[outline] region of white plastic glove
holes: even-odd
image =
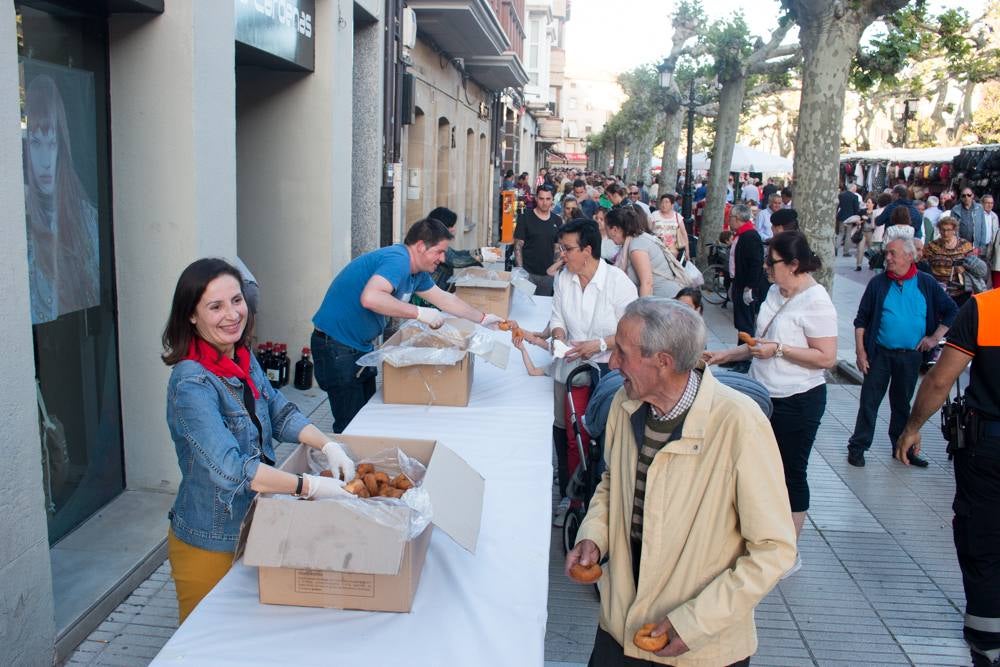
[[[480,324],[485,327],[494,327],[498,324],[504,320],[496,315],[485,312]]]
[[[746,288],[743,292],[743,301],[747,306],[751,305],[754,301],[752,289]]]
[[[345,483],[338,479],[316,475],[304,474],[303,477],[306,488],[301,497],[310,500],[325,499],[343,497],[352,497],[352,494],[344,489]]]
[[[335,477],[342,475],[344,480],[352,480],[355,476],[355,465],[352,459],[347,455],[342,446],[338,442],[330,441],[323,446],[322,451],[327,460],[329,466]]]
[[[427,324],[430,328],[435,329],[441,327],[444,322],[444,317],[442,312],[433,308],[417,306],[417,319],[421,322]]]

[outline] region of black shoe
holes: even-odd
[[[865,467],[866,463],[863,451],[857,451],[849,450],[847,459],[849,464],[856,467]]]
[[[919,456],[920,455],[910,454],[908,458],[911,465],[921,468],[925,468],[929,466],[929,462],[925,459]]]
[[[862,267],[860,266],[856,266],[855,271],[858,272],[862,271]]]

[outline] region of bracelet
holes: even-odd
[[[294,496],[301,496],[302,494],[304,478],[301,473],[297,475],[297,481],[296,488],[294,492]]]

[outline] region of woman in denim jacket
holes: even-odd
[[[347,494],[340,479],[288,473],[274,468],[273,438],[283,442],[299,442],[323,451],[333,469],[349,480],[354,476],[354,464],[339,444],[333,442],[270,385],[249,348],[254,320],[245,302],[240,271],[221,259],[201,259],[188,266],[181,274],[174,293],[171,311],[163,336],[163,361],[173,368],[167,391],[167,420],[182,476],[174,506],[169,515],[168,554],[176,587],[180,623],[230,568],[241,523],[255,493],[286,493],[309,499],[327,498]]]

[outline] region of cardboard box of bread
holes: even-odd
[[[509,316],[513,297],[512,273],[504,271],[493,271],[485,268],[472,267],[456,270],[452,279],[456,287],[455,292],[458,297],[472,306],[505,319]]]
[[[472,386],[475,355],[500,368],[505,368],[509,358],[510,346],[487,329],[458,318],[448,318],[439,329],[431,329],[425,324],[415,321],[408,321],[379,348],[361,357],[357,363],[362,366],[381,366],[383,379],[383,401],[388,404],[435,405],[464,407],[468,405]]]
[[[246,565],[258,567],[260,603],[364,610],[406,612],[412,607],[434,525],[471,553],[475,553],[480,527],[485,479],[443,443],[431,440],[335,435],[360,465],[361,478],[383,472],[388,480],[377,497],[308,501],[285,495],[258,495],[244,521],[236,551]],[[299,446],[280,468],[293,473],[316,471],[316,459],[326,459],[306,446]],[[412,480],[390,464],[383,467],[387,452],[399,450],[401,460],[419,462],[404,470],[419,469]],[[395,482],[401,476],[405,493],[395,499]],[[366,460],[375,462],[371,473],[363,465]]]

